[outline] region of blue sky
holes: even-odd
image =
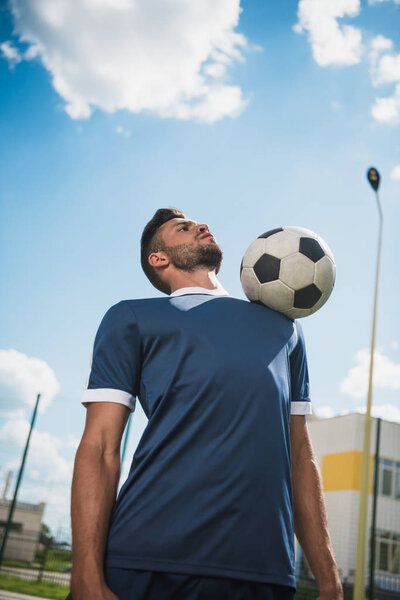
[[[0,13],[0,101],[2,173],[0,184],[1,218],[1,267],[0,410],[1,478],[18,464],[37,391],[44,394],[20,499],[48,504],[44,519],[54,528],[68,526],[69,487],[74,453],[84,425],[85,410],[79,402],[89,367],[91,346],[100,319],[109,306],[121,299],[159,296],[139,267],[139,239],[144,226],[158,207],[178,206],[192,219],[208,223],[225,253],[219,280],[232,295],[245,299],[239,279],[239,265],[246,248],[261,232],[283,225],[299,225],[317,232],[330,246],[337,262],[337,280],[331,298],[320,311],[301,321],[306,339],[314,410],[322,417],[359,409],[366,404],[365,384],[370,340],[378,224],[375,197],[365,178],[371,164],[380,169],[384,227],[376,345],[375,414],[400,421],[399,281],[400,165],[400,5],[398,1],[360,2],[353,0],[332,1],[319,11],[316,2],[241,2],[241,13],[235,0],[203,0],[181,14],[174,0],[141,2],[140,24],[126,0],[117,3],[126,13],[125,19],[105,1],[99,14],[90,14],[82,1],[74,1],[74,17],[59,2],[13,0]],[[146,422],[138,402],[127,450],[131,457]],[[158,21],[146,12],[160,10]],[[75,18],[86,27],[76,27]]]

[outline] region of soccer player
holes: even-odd
[[[87,408],[85,429],[75,459],[71,504],[73,551],[71,590],[73,600],[293,600],[296,585],[294,571],[294,529],[318,583],[321,600],[342,600],[342,590],[329,534],[320,477],[307,430],[305,415],[311,412],[307,364],[303,334],[299,323],[259,304],[232,297],[217,280],[223,253],[207,225],[188,219],[179,209],[159,209],[144,229],[141,241],[141,264],[147,277],[166,297],[126,300],[111,307],[103,318],[95,338],[91,369],[82,401]],[[134,410],[137,397],[149,421],[135,451],[129,474],[116,499],[120,468],[120,443],[129,414]]]

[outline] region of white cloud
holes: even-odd
[[[20,50],[9,41],[4,41],[0,46],[0,54],[13,66],[23,60],[31,60],[37,56],[37,48],[32,46],[33,47],[28,48],[25,52],[21,53]]]
[[[205,65],[204,69],[204,73],[216,79],[223,78],[226,74],[226,67],[224,64],[220,63],[211,63],[213,64],[209,64]]]
[[[393,41],[378,34],[372,41],[370,45],[370,68],[372,84],[376,86],[384,84],[392,84],[397,82],[394,92],[391,96],[376,98],[375,103],[371,110],[372,117],[381,123],[394,124],[400,123],[400,54],[396,54],[392,52],[393,46]]]
[[[400,0],[369,0],[369,4],[373,4],[380,3],[388,1],[391,1],[395,3],[396,4],[400,4]]]
[[[398,165],[396,165],[392,170],[390,174],[391,179],[396,180],[400,180],[400,164]],[[397,346],[396,347],[397,349]]]
[[[382,405],[372,405],[371,410],[371,414],[373,417],[380,418],[390,421],[400,423],[400,408],[395,405],[387,403]],[[355,411],[347,411],[350,412],[358,412],[364,414],[366,413],[366,405],[355,408]]]
[[[389,403],[381,405],[372,405],[371,410],[371,414],[373,417],[385,419],[385,420],[400,423],[400,407]],[[366,407],[364,404],[363,406],[359,406],[351,410],[347,409],[334,410],[331,406],[324,406],[314,409],[314,411],[318,418],[324,419],[327,418],[355,413],[359,413],[366,414]]]
[[[385,404],[383,405],[378,405],[372,406],[371,411],[372,416],[381,418],[386,420],[400,423],[400,407],[396,406],[392,404]]]
[[[66,524],[69,520],[70,493],[73,467],[73,461],[62,457],[63,449],[76,448],[80,440],[77,436],[69,433],[64,440],[47,432],[41,432],[35,429],[32,433],[24,473],[23,483],[19,492],[18,500],[34,503],[46,502],[46,509],[44,517],[45,522],[55,529],[61,523]],[[27,419],[19,417],[6,421],[0,428],[0,453],[3,457],[1,468],[3,478],[10,469],[13,473],[13,478],[8,491],[8,498],[12,494],[19,468],[23,449],[25,446],[30,425]]]
[[[369,369],[370,361],[370,352],[366,349],[361,349],[355,355],[353,361],[357,365],[349,369],[347,375],[340,383],[340,392],[351,396],[355,398],[360,398],[366,396],[368,388]],[[380,350],[374,351],[374,359],[373,382],[374,387],[384,388],[394,390],[400,390],[400,364],[393,362]]]
[[[333,417],[336,414],[334,410],[331,406],[319,406],[321,407],[317,407],[313,408],[313,412],[315,413],[317,417],[322,419],[329,418]]]
[[[312,48],[314,59],[320,66],[337,65],[353,65],[359,63],[363,52],[361,30],[349,25],[339,26],[338,19],[346,16],[355,17],[360,13],[360,0],[332,0],[328,1],[314,0],[300,0],[297,13],[299,21],[293,29],[300,34],[307,31]]]
[[[51,74],[53,86],[66,102],[65,109],[72,119],[88,119],[95,108],[112,113],[123,108],[135,114],[148,109],[163,117],[213,122],[226,116],[235,117],[243,111],[246,105],[241,88],[225,82],[227,69],[237,61],[243,61],[243,52],[247,47],[247,39],[236,31],[240,13],[240,0],[197,0],[193,2],[178,0],[143,0],[134,2],[122,0],[10,0],[16,34],[20,41],[29,45],[27,59],[37,56]]]
[[[337,19],[347,16],[354,17],[360,14],[360,0],[355,0],[300,0],[298,6],[298,23],[294,26],[294,30],[299,33],[307,32],[312,48],[314,59],[320,66],[337,65],[342,66],[360,63],[363,53],[362,37],[360,29],[348,25],[340,26]],[[371,81],[374,86],[397,83],[393,94],[385,97],[377,97],[370,113],[374,119],[381,123],[394,125],[400,123],[400,67],[400,54],[393,54],[393,41],[381,35],[377,35],[370,42],[368,55],[370,63]],[[400,0],[394,0],[399,4]]]
[[[8,41],[1,43],[0,46],[0,51],[3,57],[8,60],[11,64],[15,64],[21,62],[22,58],[19,52],[19,50]]]
[[[116,128],[116,133],[124,137],[130,137],[131,133],[131,132],[120,125],[119,124]]]
[[[26,414],[25,413],[25,409],[21,408],[19,409],[1,409],[0,412],[0,419],[16,419],[25,418]]]
[[[236,86],[216,85],[204,87],[206,94],[203,102],[191,105],[183,103],[172,108],[166,108],[160,111],[160,115],[164,117],[175,117],[185,120],[194,119],[200,122],[211,123],[218,120],[225,113],[232,117],[237,117],[242,111],[244,107],[241,99],[242,95],[240,87]]]
[[[385,124],[400,124],[400,83],[398,83],[395,88],[395,92],[392,96],[381,98],[377,98],[374,105],[371,110],[372,117],[378,121]]]
[[[372,84],[375,86],[379,85],[379,64],[383,54],[387,52],[393,48],[393,44],[392,40],[381,35],[377,35],[379,36],[374,37],[370,43],[369,60],[370,58],[370,69]]]
[[[43,520],[52,530],[55,534],[62,522],[64,528],[70,521],[69,515],[70,511],[70,484],[66,485],[56,484],[58,485],[41,485],[37,483],[27,486],[22,486],[18,497],[19,500],[36,504],[43,502],[46,504]],[[70,536],[67,534],[67,538]]]
[[[27,460],[27,476],[31,477],[30,471],[40,474],[40,480],[45,483],[69,483],[72,476],[72,463],[60,455],[59,451],[63,444],[61,440],[47,432],[40,432],[33,429],[31,437]],[[8,448],[11,447],[22,450],[25,446],[30,427],[30,423],[25,419],[19,419],[13,419],[5,422],[0,429],[0,447]],[[4,468],[15,468],[15,459],[13,458]]]
[[[42,412],[49,405],[59,390],[59,384],[53,371],[45,361],[37,358],[29,357],[22,353],[12,349],[8,350],[0,350],[0,397],[1,405],[3,410],[17,410],[24,407],[32,407],[35,405],[37,394],[41,393],[39,408]]]
[[[80,438],[76,436],[73,434],[67,434],[67,439],[62,442],[63,446],[67,448],[71,448],[76,450],[80,442]]]
[[[385,54],[378,60],[375,71],[373,81],[374,85],[377,85],[387,83],[393,83],[400,80],[400,54],[395,55]]]
[[[372,52],[377,53],[384,51],[390,50],[393,46],[393,42],[389,39],[379,34],[379,35],[375,36],[371,42],[371,44],[370,44]]]

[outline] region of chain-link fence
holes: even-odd
[[[71,545],[61,532],[55,537],[39,535],[37,531],[16,531],[11,529],[8,534],[4,555],[0,571],[12,576],[31,581],[46,581],[69,586],[72,558]],[[0,544],[3,537],[5,527],[1,527],[0,534]]]
[[[360,413],[327,419],[322,419],[309,424],[311,435],[323,481],[330,533],[346,598],[351,598],[354,584],[356,559],[360,488],[360,473],[364,418]],[[400,596],[400,424],[373,419],[370,451],[371,483],[368,498],[368,530],[365,566],[365,596],[378,600],[398,600]],[[53,537],[49,534],[44,536],[39,527],[35,531],[25,530],[21,519],[21,527],[15,522],[10,530],[1,571],[28,580],[56,582],[68,586],[70,578],[71,562],[70,532],[60,533]],[[296,575],[298,587],[297,598],[311,600],[318,596],[317,586],[304,554],[298,545],[296,555]],[[18,509],[34,512],[33,507],[20,503]],[[0,542],[2,537],[3,523],[0,518]],[[380,441],[378,433],[380,426]]]
[[[398,578],[389,574],[380,574],[376,569],[375,573],[373,589],[373,596],[374,600],[399,600],[400,596],[400,587]],[[297,598],[308,597],[313,597],[312,592],[317,590],[317,585],[308,563],[303,553],[299,550],[300,556],[296,566],[296,577],[298,589]],[[348,576],[344,576],[339,566],[339,573],[343,587],[344,596],[349,600],[353,597],[354,577],[355,573],[352,569]],[[369,572],[366,577],[365,594],[366,599],[370,597],[369,591]],[[315,597],[320,594],[316,593]]]
[[[328,519],[329,529],[345,594],[352,597],[358,548],[358,525],[360,501],[360,478],[365,419],[365,415],[354,413],[327,419],[317,419],[309,421],[310,434],[323,482]],[[370,459],[370,484],[368,496],[368,513],[365,555],[365,597],[380,600],[399,600],[400,596],[400,424],[373,418],[371,432]],[[298,546],[297,551],[297,585],[316,585],[304,555]]]

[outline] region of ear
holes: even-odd
[[[148,261],[151,266],[155,268],[165,267],[169,265],[171,263],[170,262],[167,256],[164,252],[160,251],[160,252],[151,253],[148,258]]]

